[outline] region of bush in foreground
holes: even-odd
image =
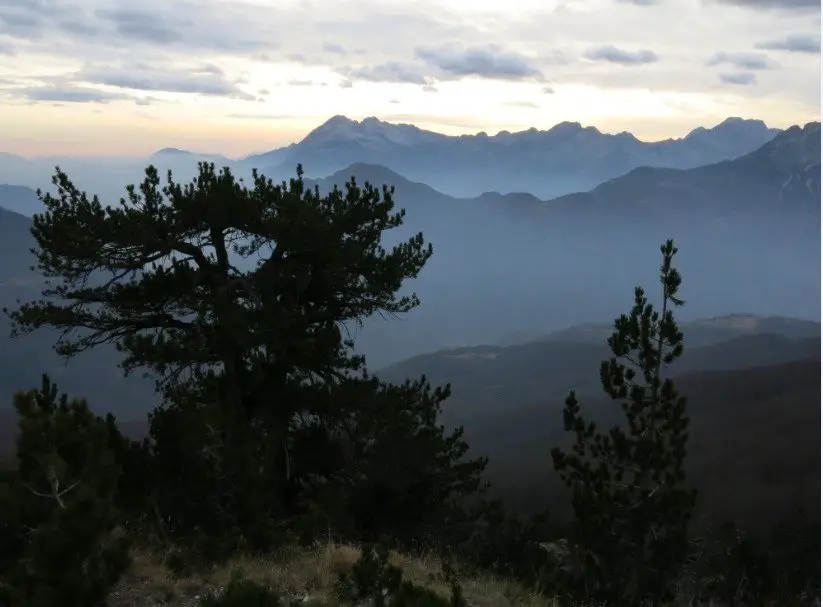
[[[10,605],[24,605],[28,607],[87,607],[103,604],[111,588],[129,564],[128,539],[114,532],[119,518],[114,503],[119,471],[113,454],[108,445],[109,435],[106,421],[92,414],[84,400],[70,400],[44,375],[41,389],[15,395],[14,403],[18,413],[20,432],[17,443],[18,472],[0,494],[2,512],[14,518],[4,522],[4,529],[14,528],[18,533],[14,541],[2,546],[4,600]]]

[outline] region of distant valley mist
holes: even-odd
[[[732,159],[688,169],[636,168],[587,192],[545,201],[530,193],[510,194],[489,193],[473,198],[455,198],[380,165],[359,162],[326,178],[306,182],[325,192],[355,176],[359,184],[395,185],[396,208],[406,209],[405,225],[387,234],[386,247],[421,230],[436,252],[417,280],[405,284],[404,291],[418,293],[423,305],[399,319],[367,318],[362,326],[345,327],[373,371],[414,355],[450,347],[500,343],[515,333],[542,334],[583,323],[607,321],[630,305],[633,287],[640,284],[654,294],[657,280],[655,254],[661,242],[672,237],[680,249],[679,264],[685,279],[683,321],[741,312],[820,320],[820,123],[813,123],[781,132],[765,144]],[[111,181],[119,178],[118,197],[125,194],[127,172],[137,169],[115,161],[100,171],[77,160],[63,166],[90,195],[115,188]],[[0,186],[0,206],[31,216],[40,203],[29,189]],[[27,234],[22,226],[12,230],[19,244],[4,255],[9,274],[28,274]],[[197,157],[183,152],[164,152],[152,161],[167,160],[179,182],[195,171]],[[703,130],[702,138],[713,134],[722,141],[723,129]],[[761,124],[754,120],[753,133],[761,133]],[[346,128],[356,130],[359,123],[345,122]],[[738,129],[749,123],[730,121]],[[331,134],[340,132],[338,119]],[[381,123],[388,134],[392,125]]]

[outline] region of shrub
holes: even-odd
[[[234,577],[221,594],[211,593],[199,601],[200,607],[285,607],[278,594],[255,581]]]
[[[388,562],[388,551],[383,545],[367,545],[362,548],[360,557],[349,573],[341,573],[337,586],[339,598],[350,606],[363,605],[365,600],[374,607],[466,607],[461,588],[450,569],[444,568],[452,589],[451,598],[447,600],[433,591],[404,580],[402,570]]]

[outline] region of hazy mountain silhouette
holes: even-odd
[[[26,216],[30,216],[41,209],[42,204],[37,197],[35,190],[25,186],[2,184],[0,182],[0,206],[2,209]],[[10,217],[5,217],[5,223],[16,221]],[[9,229],[11,226],[5,228],[10,235],[14,230]]]
[[[686,279],[686,320],[746,310],[761,316],[781,315],[818,320],[820,300],[820,184],[810,177],[820,166],[819,122],[791,128],[754,152],[737,159],[687,170],[639,169],[587,192],[542,202],[529,195],[488,194],[472,199],[454,199],[378,166],[360,163],[317,182],[323,191],[356,175],[359,182],[390,183],[396,186],[396,202],[407,210],[407,220],[393,240],[421,231],[434,243],[436,253],[418,280],[408,288],[420,294],[424,304],[400,322],[369,321],[357,334],[357,342],[376,367],[407,356],[444,347],[497,342],[516,330],[542,334],[592,319],[614,317],[629,301],[633,285],[641,284],[652,290],[656,282],[656,266],[649,261],[663,239],[672,237],[681,249],[679,260]]]
[[[378,376],[390,381],[399,381],[424,374],[436,385],[448,383],[452,385],[454,403],[447,413],[447,419],[456,424],[500,414],[506,407],[563,399],[571,388],[585,395],[598,393],[600,389],[598,370],[600,362],[610,356],[606,340],[594,342],[566,341],[553,339],[512,346],[480,346],[445,350],[413,357],[377,371]],[[690,328],[703,323],[690,323],[683,326],[687,348],[672,372],[679,374],[702,370],[723,370],[780,364],[820,357],[820,323],[810,323],[818,329],[799,339],[776,333],[744,333],[732,338],[724,328],[713,332],[703,331],[704,346],[690,346]],[[790,326],[795,319],[779,319]]]
[[[546,198],[571,192],[587,190],[604,181],[642,166],[689,168],[733,158],[750,152],[770,140],[780,130],[768,128],[762,121],[730,118],[710,129],[697,128],[684,138],[653,142],[642,142],[629,133],[607,134],[575,122],[564,122],[544,131],[534,129],[513,133],[504,131],[493,136],[486,135],[448,136],[420,129],[412,125],[387,123],[373,117],[358,121],[336,115],[308,134],[302,141],[287,148],[245,158],[243,165],[263,167],[268,175],[288,176],[300,162],[310,176],[330,174],[356,162],[382,164],[414,180],[424,181],[438,190],[454,196],[473,197],[487,191],[506,193],[524,191]]]
[[[154,153],[149,157],[148,162],[163,164],[168,161],[185,161],[194,164],[198,161],[204,161],[213,162],[218,166],[231,166],[235,162],[224,156],[217,154],[200,154],[189,151],[176,148],[164,148]]]
[[[530,195],[488,193],[472,199],[454,199],[422,183],[405,178],[383,166],[358,163],[324,179],[308,182],[325,192],[356,175],[358,183],[394,184],[396,205],[408,211],[404,226],[387,234],[386,246],[420,231],[434,244],[435,254],[417,281],[403,288],[417,292],[424,304],[399,321],[367,319],[363,327],[349,327],[359,350],[366,353],[372,369],[415,355],[447,347],[497,342],[513,332],[526,331],[539,335],[592,320],[611,318],[625,309],[636,283],[652,289],[656,283],[655,251],[663,240],[671,236],[682,250],[678,258],[686,280],[684,320],[709,317],[745,310],[761,316],[779,315],[818,320],[820,312],[819,122],[790,128],[751,154],[736,159],[687,170],[639,169],[587,192],[543,202]],[[30,265],[25,247],[16,247],[2,256],[22,255]]]
[[[619,204],[621,213],[627,211],[626,204],[645,213],[692,212],[696,207],[708,211],[749,213],[762,210],[770,211],[779,210],[820,213],[820,146],[821,122],[810,122],[803,127],[794,126],[782,132],[767,143],[750,153],[735,159],[684,170],[642,167],[601,184],[590,191],[561,197],[551,201],[550,208],[558,212],[569,212],[570,208],[578,212],[600,212]]]
[[[763,317],[750,314],[730,314],[691,322],[681,323],[681,328],[690,348],[696,348],[749,335],[772,334],[794,339],[800,339],[820,336],[820,323],[812,321],[775,316]],[[510,335],[496,345],[504,346],[543,341],[553,341],[598,344],[604,344],[615,328],[612,323],[590,323],[574,326],[542,335],[538,334]]]
[[[607,134],[574,122],[564,122],[544,131],[533,129],[512,133],[448,136],[409,125],[387,123],[374,118],[357,121],[336,115],[294,144],[234,161],[219,154],[206,154],[171,148],[162,149],[146,158],[85,158],[56,157],[31,160],[9,154],[0,154],[0,183],[12,183],[29,187],[48,189],[55,164],[67,171],[82,189],[90,190],[116,202],[123,193],[123,184],[141,180],[146,163],[155,163],[163,176],[170,168],[178,179],[190,179],[196,173],[195,161],[202,160],[229,167],[247,180],[255,167],[276,180],[291,178],[298,162],[303,163],[307,176],[315,178],[333,173],[355,163],[381,164],[415,181],[421,181],[451,196],[473,197],[492,190],[503,193],[528,192],[543,199],[593,188],[598,184],[642,166],[690,168],[742,156],[771,139],[780,130],[767,127],[762,121],[730,118],[711,128],[698,127],[685,137],[645,143],[629,133]]]

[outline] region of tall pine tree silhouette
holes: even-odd
[[[551,453],[555,469],[573,493],[573,544],[583,553],[585,579],[570,580],[573,592],[620,607],[647,603],[659,605],[670,597],[674,579],[687,550],[687,529],[697,494],[684,486],[684,468],[689,420],[686,414],[686,399],[678,394],[671,380],[662,378],[663,370],[683,353],[683,338],[671,310],[685,303],[677,297],[682,278],[671,262],[678,250],[670,239],[660,248],[664,259],[659,272],[663,298],[662,311],[657,313],[640,286],[635,289],[635,302],[630,314],[618,317],[608,343],[614,356],[600,365],[602,389],[613,399],[621,401],[626,422],[623,428],[615,425],[605,434],[598,431],[594,422],[586,422],[574,392],[569,393],[563,414],[564,430],[575,434],[575,441],[569,453],[555,447]]]

